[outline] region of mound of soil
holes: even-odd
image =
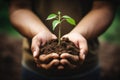
[[[67,38],[63,38],[61,41],[60,45],[58,45],[58,40],[56,39],[52,40],[48,42],[43,46],[42,45],[40,53],[45,54],[54,53],[58,53],[59,55],[63,53],[69,53],[74,55],[78,55],[79,53],[79,48],[77,48],[73,42],[72,42]]]

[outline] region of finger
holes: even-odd
[[[39,47],[41,44],[41,43],[36,37],[32,39],[31,49],[33,54],[33,57],[38,57],[39,53],[39,49],[40,51]]]
[[[59,64],[59,60],[57,59],[52,60],[49,64],[43,64],[37,65],[40,67],[47,70],[49,69],[53,69]]]
[[[60,62],[60,64],[62,64],[66,70],[67,69],[70,68],[68,69],[73,69],[77,67],[77,65],[72,64],[66,59],[61,59]]]
[[[79,62],[79,56],[78,55],[74,55],[67,53],[63,53],[59,56],[61,57],[59,58],[66,59],[73,64],[75,64]]]
[[[46,40],[41,40],[41,46],[44,46],[46,42]]]
[[[59,57],[60,56],[56,53],[52,53],[48,54],[43,54],[39,56],[39,59],[41,63],[48,63],[52,60],[54,59],[58,59]]]
[[[62,40],[65,38],[69,38],[68,35],[65,35],[61,37],[61,41]]]
[[[60,65],[58,66],[57,67],[58,70],[63,70],[64,68],[64,66],[62,65]]]
[[[53,33],[52,38],[53,39],[57,39],[57,38]]]
[[[86,52],[84,49],[81,49],[80,53],[79,57],[80,55],[80,60],[83,61],[85,60]]]
[[[79,43],[80,53],[79,55],[81,60],[84,60],[86,55],[88,51],[87,41],[85,39],[83,42]]]

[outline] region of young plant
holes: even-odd
[[[53,20],[53,22],[52,22],[52,29],[54,32],[55,28],[58,26],[58,31],[59,33],[58,33],[58,46],[61,42],[60,42],[60,38],[61,38],[61,27],[60,25],[65,19],[69,24],[74,25],[75,27],[76,23],[74,19],[67,15],[63,15],[62,17],[61,12],[59,10],[57,14],[53,13],[49,15],[48,16],[46,20]],[[53,19],[54,19],[54,20]]]

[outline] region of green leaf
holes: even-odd
[[[48,15],[48,16],[46,20],[50,20],[56,18],[58,16],[55,14],[52,14]]]
[[[58,20],[54,20],[52,23],[52,29],[54,30],[59,23],[60,25],[60,21]]]
[[[64,15],[62,18],[66,19],[71,18],[70,16]]]
[[[74,19],[70,18],[68,19],[66,19],[68,23],[70,23],[72,25],[76,25],[76,23]]]
[[[76,25],[76,23],[74,19],[66,15],[64,15],[63,18],[66,19],[67,22],[72,25]]]

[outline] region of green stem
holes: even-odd
[[[61,37],[61,28],[59,24],[58,28],[59,27],[58,39],[58,45],[62,44],[61,43],[60,39]]]
[[[58,17],[59,22],[60,20],[60,24],[58,26],[59,33],[58,34],[58,45],[62,44],[61,43],[60,39],[61,37],[61,25],[60,27],[61,21],[61,14],[59,12]]]

